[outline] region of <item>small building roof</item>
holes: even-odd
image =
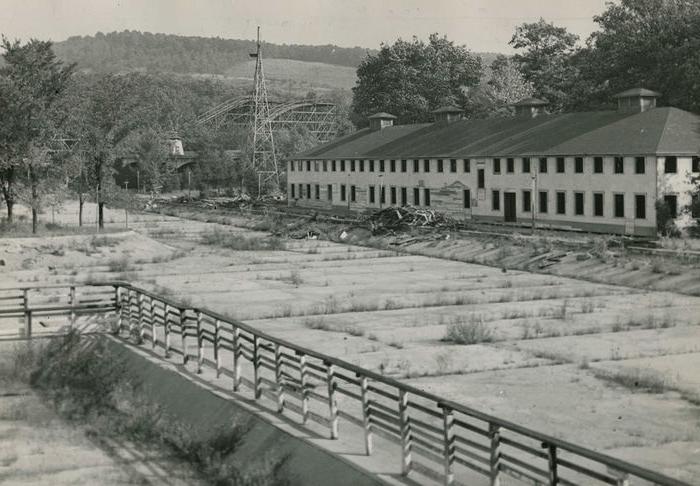
[[[438,108],[432,111],[433,114],[450,113],[463,113],[464,111],[463,109],[455,105],[447,105]]]
[[[368,117],[368,119],[397,119],[397,117],[391,114],[384,112],[379,112],[375,114]]]
[[[528,98],[523,99],[513,104],[512,106],[543,106],[549,104],[547,101],[540,99],[532,97],[528,97]]]
[[[660,97],[661,93],[650,90],[643,88],[632,88],[619,93],[613,95],[613,98],[618,98],[641,97]]]

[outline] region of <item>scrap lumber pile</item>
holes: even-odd
[[[427,209],[420,209],[410,206],[403,207],[390,207],[374,213],[368,217],[365,221],[369,226],[373,234],[381,234],[398,230],[404,230],[410,227],[435,227],[448,229],[449,228],[454,229],[457,225],[456,221],[451,218],[433,210]]]

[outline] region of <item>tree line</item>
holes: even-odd
[[[498,116],[510,113],[512,103],[529,96],[546,99],[550,112],[597,110],[612,107],[612,94],[634,87],[642,86],[662,93],[661,103],[700,112],[700,3],[695,0],[622,0],[618,3],[609,3],[605,11],[593,18],[598,27],[582,44],[578,36],[543,19],[517,26],[510,42],[515,51],[513,56],[499,56],[488,67],[471,51],[435,34],[425,42],[416,38],[383,45],[377,53],[369,54],[358,67],[358,82],[354,89],[353,108],[358,121],[375,112],[386,111],[398,116],[401,123],[432,121],[431,111],[443,104],[455,104],[465,109],[466,116],[476,118]]]

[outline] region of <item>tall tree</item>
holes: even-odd
[[[12,213],[17,193],[16,184],[20,175],[25,176],[24,181],[30,188],[34,231],[36,223],[40,200],[39,184],[42,178],[49,177],[52,159],[46,155],[51,149],[52,140],[60,136],[61,127],[65,120],[65,114],[56,109],[56,104],[68,85],[73,71],[73,66],[67,66],[55,58],[50,42],[31,40],[24,45],[17,41],[12,42],[3,37],[2,42],[4,65],[0,70],[0,181],[7,209],[8,221],[12,221]]]
[[[462,105],[466,102],[465,88],[478,85],[482,69],[480,57],[474,55],[465,47],[456,45],[445,37],[431,34],[427,43],[414,37],[412,41],[397,40],[393,45],[383,44],[378,54],[370,54],[362,61],[357,71],[358,79],[353,91],[353,111],[365,117],[380,111],[390,112],[398,117],[400,123],[411,123],[432,121],[431,111],[447,101]]]
[[[556,26],[541,18],[536,22],[523,24],[518,26],[509,44],[519,52],[512,57],[526,80],[533,84],[536,96],[544,98],[550,103],[550,111],[560,111],[566,106],[569,89],[575,84],[578,73],[576,66],[572,62],[572,57],[576,50],[577,36],[568,32],[565,28]]]
[[[534,89],[533,84],[526,80],[516,64],[511,58],[499,54],[490,66],[490,79],[484,81],[476,88],[469,90],[468,95],[467,113],[470,117],[483,118],[511,115],[514,111],[512,104],[533,95]]]

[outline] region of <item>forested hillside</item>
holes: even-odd
[[[99,32],[94,36],[76,36],[54,44],[54,50],[59,57],[67,61],[77,63],[80,69],[87,69],[99,72],[113,72],[143,70],[153,72],[225,74],[234,65],[249,60],[249,53],[255,52],[255,42],[247,40],[180,36],[176,35],[143,33],[136,31],[124,31],[105,34]],[[356,67],[368,51],[363,48],[341,48],[333,45],[317,46],[295,45],[282,45],[263,43],[264,57],[315,62],[351,67]]]

